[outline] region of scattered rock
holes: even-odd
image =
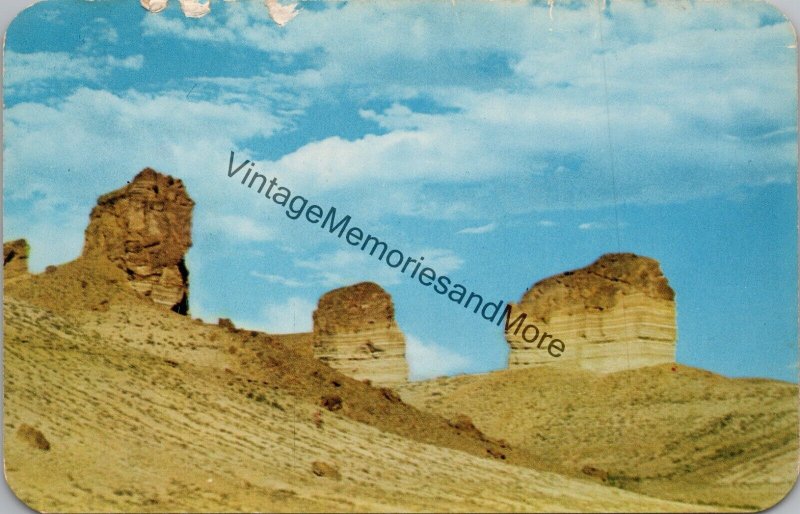
[[[230,331],[234,331],[237,329],[236,328],[234,324],[230,319],[226,318],[219,318],[218,321],[218,325],[219,327],[224,328]]]
[[[312,471],[314,475],[321,477],[329,478],[337,480],[341,478],[338,467],[334,464],[324,462],[320,461],[316,461],[312,463]]]
[[[608,480],[608,473],[601,469],[591,466],[587,465],[582,468],[582,473],[591,477],[598,478],[604,482]]]
[[[455,429],[467,434],[470,434],[482,440],[487,441],[489,440],[473,423],[471,419],[467,415],[460,414],[448,421],[448,424]],[[498,440],[498,444],[502,445]]]
[[[391,402],[398,403],[402,403],[402,399],[397,392],[390,388],[384,387],[380,389],[382,394],[385,398]]]
[[[322,412],[318,409],[312,416],[312,420],[315,426],[319,429],[323,428],[324,421],[322,417]]]
[[[49,451],[51,446],[49,442],[41,431],[27,424],[22,424],[17,431],[17,435],[32,447],[45,451]]]
[[[506,459],[506,455],[502,452],[498,450],[491,448],[487,448],[487,453],[492,457],[497,459],[504,460]]]
[[[147,168],[137,175],[128,185],[100,197],[91,213],[89,224],[86,230],[83,256],[88,258],[101,257],[106,258],[127,273],[129,283],[136,291],[155,302],[181,314],[188,314],[188,271],[184,257],[191,245],[191,220],[194,203],[186,192],[182,181]]]
[[[342,398],[338,395],[326,395],[321,398],[320,405],[330,411],[336,411],[341,409],[343,404]]]
[[[30,247],[25,239],[16,240],[4,243],[4,276],[6,280],[20,276],[28,275],[28,262]]]

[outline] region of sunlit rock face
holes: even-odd
[[[191,246],[191,220],[194,203],[187,193],[181,180],[157,172],[149,168],[142,170],[127,186],[101,196],[91,213],[89,225],[85,231],[84,258],[106,257],[127,273],[131,286],[142,295],[181,314],[188,314],[188,270],[185,263],[185,254]]]
[[[604,255],[587,267],[563,273],[543,280],[533,285],[518,304],[513,304],[510,317],[512,321],[521,314],[527,314],[526,322],[533,322],[539,330],[539,337],[531,343],[535,332],[532,328],[523,339],[522,331],[510,330],[505,333],[510,347],[509,368],[544,365],[571,366],[599,372],[610,372],[672,362],[675,360],[676,330],[675,294],[656,260],[628,253]],[[564,342],[564,352],[548,352],[548,343],[556,338]],[[542,344],[541,340],[546,332],[550,337]]]
[[[406,382],[408,375],[408,367],[405,356],[405,339],[395,320],[393,303],[390,295],[375,283],[365,282],[331,291],[322,296],[314,313],[313,346],[315,356],[331,366],[356,379],[369,379],[373,384],[390,385]]]

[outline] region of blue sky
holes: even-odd
[[[262,2],[215,3],[210,16],[185,20],[176,1],[160,14],[146,13],[136,2],[49,0],[24,11],[9,28],[5,54],[4,239],[29,238],[34,271],[78,257],[89,213],[98,195],[119,187],[146,165],[184,179],[195,202],[194,245],[189,254],[192,314],[211,320],[228,316],[242,326],[280,332],[309,330],[315,301],[327,290],[363,280],[376,280],[393,295],[415,377],[504,368],[508,351],[499,329],[308,223],[289,220],[281,210],[226,177],[231,149],[312,202],[347,212],[359,226],[491,299],[516,300],[540,278],[588,264],[605,252],[630,251],[658,259],[678,297],[678,361],[733,376],[761,376],[797,381],[797,124],[795,40],[790,24],[773,7],[757,2],[606,2],[557,1],[551,15],[546,2],[302,3],[300,15],[282,29],[270,21]]]

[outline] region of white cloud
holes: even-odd
[[[140,70],[144,63],[144,57],[140,55],[134,55],[122,58],[107,56],[96,57],[62,52],[47,52],[23,53],[7,50],[4,55],[5,64],[4,87],[11,89],[10,93],[15,93],[24,85],[25,89],[36,88],[46,81],[53,80],[71,80],[87,82],[97,82],[111,73],[115,70]]]
[[[246,145],[295,128],[291,120],[315,102],[328,102],[347,91],[377,102],[352,114],[380,129],[360,136],[333,136],[334,130],[260,165],[265,172],[299,185],[298,194],[330,193],[353,199],[377,218],[389,214],[425,218],[478,220],[551,209],[580,209],[622,203],[668,203],[724,193],[744,185],[795,181],[796,165],[796,73],[792,31],[786,23],[761,23],[770,8],[699,5],[683,9],[615,2],[608,17],[587,9],[555,8],[552,20],[544,5],[473,3],[461,5],[418,3],[379,8],[356,1],[319,12],[308,11],[281,30],[273,26],[257,2],[237,2],[198,22],[164,15],[143,17],[144,35],[247,46],[267,52],[298,72],[236,77],[197,78],[204,100],[167,88],[154,93],[101,91],[85,87],[38,103],[10,103],[6,111],[5,193],[14,200],[42,195],[53,205],[92,205],[98,195],[118,187],[145,165],[184,179],[200,210],[212,216],[238,216],[261,201],[223,176],[231,148],[251,158]],[[73,79],[90,83],[107,77],[107,70],[141,69],[143,57],[79,56],[56,53],[21,54],[8,51],[6,84],[32,86],[44,80]],[[358,275],[341,269],[316,278],[340,286]],[[393,283],[387,266],[376,261],[367,275]],[[238,238],[267,240],[265,230],[244,226]],[[19,218],[21,233],[47,220]],[[434,109],[414,108],[413,99],[427,99]],[[69,247],[78,249],[83,232],[75,230]],[[483,80],[479,72],[486,63],[498,66]],[[120,45],[120,34],[100,37]],[[310,54],[314,68],[301,69]],[[704,52],[696,52],[696,41],[703,41]],[[611,168],[609,128],[615,166]],[[279,235],[284,227],[270,225]]]
[[[7,200],[36,201],[61,208],[81,209],[82,222],[62,235],[71,240],[61,248],[80,248],[89,211],[99,195],[120,187],[145,166],[183,179],[190,195],[197,203],[196,212],[202,213],[195,226],[199,231],[210,230],[243,241],[264,241],[272,238],[271,229],[243,216],[247,209],[263,208],[263,199],[246,191],[225,176],[231,149],[239,149],[239,142],[252,137],[268,137],[286,123],[265,107],[259,108],[238,101],[190,100],[183,91],[165,91],[155,94],[145,94],[133,91],[118,94],[86,88],[81,88],[63,98],[53,99],[45,103],[18,103],[5,108],[4,193]],[[48,253],[52,241],[45,231],[36,229],[36,225],[51,224],[56,218],[44,211],[34,210],[16,218],[15,231],[29,237],[32,247]]]
[[[414,253],[425,257],[424,264],[435,269],[439,275],[448,274],[458,270],[463,266],[464,260],[452,251],[448,249],[425,248]]]
[[[285,302],[267,304],[263,310],[263,319],[253,323],[243,322],[243,326],[249,329],[259,329],[271,333],[279,334],[292,333],[311,332],[313,323],[312,316],[317,305],[301,297],[290,297]]]
[[[599,230],[609,228],[607,224],[600,222],[586,222],[578,225],[578,229],[586,231],[593,230]]]
[[[273,240],[275,235],[272,229],[246,216],[228,215],[222,215],[220,216],[203,216],[200,225],[201,231],[218,234],[235,241],[250,242],[260,242]]]
[[[594,221],[579,224],[578,227],[579,230],[587,231],[596,230],[609,230],[617,228],[623,228],[627,226],[627,222],[619,222],[617,223]]]
[[[360,250],[338,250],[333,252],[321,254],[312,260],[298,260],[294,262],[297,267],[314,271],[308,281],[327,287],[339,287],[365,281],[371,281],[383,286],[394,285],[409,277],[416,264],[412,262],[408,267],[405,274],[401,273],[402,267],[394,268],[389,267],[384,260],[378,260],[378,251],[373,255]],[[424,257],[423,265],[435,269],[439,275],[450,273],[461,268],[464,262],[460,257],[450,250],[444,249],[425,248],[414,251],[404,252],[404,258],[410,257],[416,260],[420,257]]]
[[[328,287],[339,287],[365,281],[371,281],[383,286],[393,285],[400,282],[402,275],[396,270],[387,266],[384,262],[377,259],[378,252],[373,256],[359,250],[337,250],[330,253],[324,253],[311,260],[298,260],[294,262],[297,267],[314,271],[309,279],[313,283],[319,284]]]
[[[469,227],[462,229],[457,232],[459,234],[483,234],[488,233],[494,231],[497,227],[497,223],[491,223],[481,226],[473,227]]]
[[[286,76],[272,75],[269,80],[325,96],[345,82],[351,89],[368,88],[371,97],[394,102],[384,109],[361,109],[360,117],[378,124],[385,132],[349,139],[333,136],[316,140],[265,165],[274,174],[294,176],[316,190],[368,190],[376,181],[392,187],[392,195],[376,207],[383,211],[423,217],[481,217],[497,208],[510,212],[607,206],[616,199],[610,183],[617,182],[616,200],[625,203],[667,203],[714,195],[743,185],[794,181],[796,154],[793,113],[795,108],[793,35],[786,22],[762,23],[775,13],[767,6],[728,7],[710,3],[675,6],[622,2],[609,7],[609,17],[591,8],[555,7],[551,18],[545,4],[392,5],[391,12],[352,2],[334,11],[306,12],[283,30],[270,30],[261,10],[243,3],[230,6],[219,18],[201,27],[183,20],[149,17],[143,21],[146,35],[165,35],[249,46],[288,59],[321,48],[327,49],[319,66]],[[420,192],[415,185],[421,183],[491,184],[493,195],[478,195],[473,202],[451,201],[451,193]],[[422,96],[447,109],[439,113],[416,112],[404,101]],[[500,68],[484,83],[475,72],[488,59]],[[616,163],[612,170],[608,144],[610,128]],[[696,41],[703,41],[704,52],[696,52]]]
[[[557,226],[557,223],[551,220],[541,220],[537,222],[537,226],[538,225],[542,227],[552,227]]]
[[[270,283],[283,285],[284,286],[293,288],[302,287],[308,285],[308,284],[300,281],[284,277],[280,275],[263,273],[255,271],[252,271],[250,275],[262,279]]]
[[[433,343],[424,342],[413,335],[406,333],[406,357],[409,364],[411,380],[423,380],[464,371],[471,363],[469,359],[446,348]]]
[[[32,272],[37,273],[42,271],[49,265],[61,264],[74,259],[80,255],[83,245],[83,235],[89,216],[89,212],[60,202],[50,202],[46,199],[34,202],[31,212],[26,215],[8,215],[4,217],[3,230],[4,241],[23,238],[27,240],[30,246],[29,267]],[[57,224],[52,222],[58,220]]]

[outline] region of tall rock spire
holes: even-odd
[[[85,231],[84,258],[105,257],[127,273],[131,286],[142,295],[181,314],[188,314],[188,270],[185,263],[185,254],[191,246],[191,220],[194,203],[187,193],[181,180],[157,172],[147,167],[142,171],[126,186],[101,196],[91,213],[89,225]]]

